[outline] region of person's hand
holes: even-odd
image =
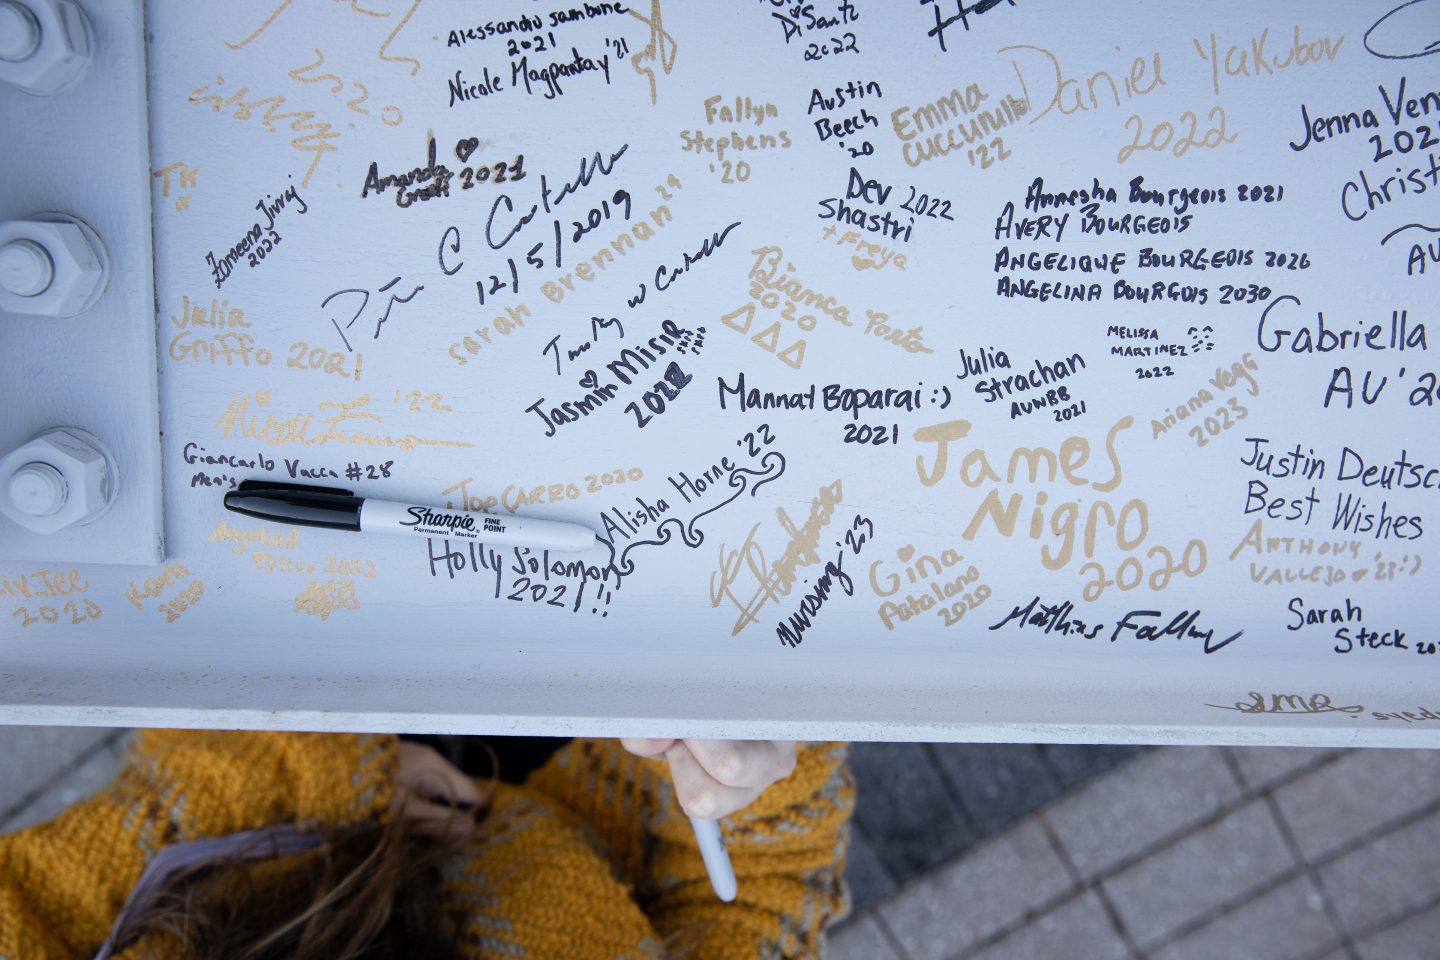
[[[641,757],[662,758],[668,761],[678,800],[687,815],[703,819],[720,819],[746,807],[770,786],[793,772],[796,762],[796,744],[792,741],[621,738],[621,744],[626,750]]]
[[[418,824],[422,832],[459,842],[467,838],[475,828],[474,812],[481,795],[472,780],[429,746],[402,739],[397,746],[398,764],[396,800],[401,816]]]

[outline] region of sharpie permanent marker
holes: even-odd
[[[499,545],[525,546],[561,551],[581,551],[597,545],[594,531],[578,524],[527,518],[493,516],[380,500],[361,498],[344,489],[246,479],[224,497],[224,507],[234,512],[275,522],[367,533],[383,533],[476,540]]]

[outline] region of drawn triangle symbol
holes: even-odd
[[[748,332],[752,322],[755,310],[754,302],[745,304],[721,318],[723,323],[742,334]],[[743,326],[735,320],[743,315]]]
[[[778,321],[750,339],[762,348],[773,353],[777,350],[780,327],[780,323]]]
[[[802,339],[797,341],[777,354],[777,358],[794,368],[798,370],[803,363],[806,346],[806,341]]]

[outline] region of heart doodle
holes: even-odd
[[[595,389],[598,385],[598,376],[595,370],[588,370],[579,380],[579,385],[586,389]]]
[[[908,562],[915,553],[915,547],[908,544],[897,551],[897,557],[903,562]]]
[[[480,144],[479,137],[471,137],[457,141],[454,151],[457,158],[461,163],[466,163],[478,148]]]

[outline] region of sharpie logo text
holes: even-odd
[[[430,527],[441,527],[451,530],[474,530],[474,516],[458,513],[448,513],[436,512],[422,506],[411,506],[406,509],[413,519],[409,521],[401,521],[402,525],[413,527],[423,525]]]

